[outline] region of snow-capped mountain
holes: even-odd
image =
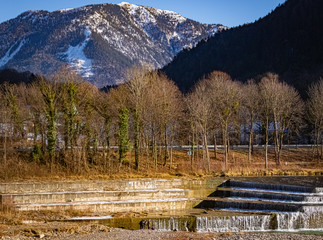
[[[0,24],[0,68],[14,68],[20,71],[28,71],[50,75],[64,65],[68,64],[85,78],[99,87],[123,83],[126,70],[135,64],[142,63],[148,63],[156,68],[160,68],[171,61],[176,54],[185,48],[190,48],[194,46],[202,39],[210,36],[225,28],[221,25],[216,24],[212,25],[202,24],[186,18],[174,12],[139,6],[127,3],[122,3],[117,5],[109,4],[91,5],[74,9],[66,9],[54,12],[40,11],[27,11],[15,18]]]

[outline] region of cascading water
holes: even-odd
[[[257,199],[275,201],[304,201],[305,197],[306,196],[301,195],[291,194],[289,195],[285,194],[273,193],[253,192],[245,192],[233,191],[229,191],[231,192],[227,193],[231,198],[246,199],[244,198],[251,199]]]
[[[271,223],[271,215],[263,215],[261,216],[238,216],[216,217],[197,217],[196,221],[197,231],[200,232],[229,232],[252,231],[264,231],[270,229]]]
[[[153,229],[161,231],[175,231],[173,230],[180,231],[195,231],[195,225],[196,221],[195,217],[171,217],[169,218],[159,218],[151,219],[152,227]]]
[[[178,230],[179,228],[179,224],[177,220],[177,219],[172,218],[166,219],[168,218],[162,218],[160,219],[154,219],[152,222],[153,229],[154,228],[163,231],[169,231]]]
[[[301,212],[295,212],[293,213],[283,213],[277,214],[277,230],[290,231],[296,230],[300,230],[305,229],[303,230],[316,229],[322,229],[323,227],[323,217],[322,213],[314,213],[310,214]]]
[[[228,186],[232,188],[233,189],[245,188],[246,189],[255,189],[267,191],[277,191],[292,192],[311,193],[315,190],[314,189],[313,187],[302,186],[288,185],[275,184],[267,183],[252,182],[234,181],[230,180],[225,183],[224,186]]]
[[[230,180],[220,185],[218,191],[212,195],[220,198],[215,199],[209,198],[198,205],[203,208],[211,208],[234,212],[266,213],[269,215],[255,216],[254,215],[248,216],[214,217],[197,217],[197,230],[205,232],[209,231],[214,232],[237,231],[256,231],[277,230],[292,231],[302,229],[323,229],[323,199],[322,188],[317,188],[310,186],[305,186],[289,185],[259,182],[252,182],[232,181]]]
[[[323,205],[323,195],[319,196],[319,195],[317,196],[312,196],[306,197],[304,201],[308,203],[322,203]]]
[[[161,215],[152,215],[144,218],[149,222],[149,227],[161,231],[187,231],[210,232],[237,232],[260,231],[287,231],[310,230],[323,230],[323,186],[323,178],[317,178],[318,185],[312,184],[294,185],[280,184],[280,179],[269,179],[271,183],[265,183],[266,179],[258,179],[262,182],[256,182],[228,181],[219,186],[217,191],[208,196],[193,209],[179,213],[164,213]],[[150,184],[144,184],[140,185],[135,182],[130,182],[130,188],[142,188],[149,189],[155,186]],[[129,218],[127,224],[135,229],[138,225],[141,219],[134,223],[133,219]],[[107,219],[106,221],[113,221],[118,222],[119,226],[126,226],[124,219]],[[294,183],[294,179],[290,178],[284,183]],[[160,185],[167,186],[162,182],[156,182],[155,185]]]

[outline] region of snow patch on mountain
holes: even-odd
[[[60,9],[59,12],[63,13],[64,12],[68,12],[74,10],[73,8],[68,8],[64,9]]]
[[[85,35],[85,39],[83,42],[76,46],[69,46],[68,50],[64,53],[62,54],[66,56],[67,61],[74,70],[83,76],[83,77],[88,78],[94,75],[92,71],[92,60],[87,58],[84,53],[84,49],[86,46],[89,40],[91,35],[91,31],[87,28],[84,33]]]
[[[112,23],[106,20],[102,13],[95,12],[89,16],[81,21],[80,19],[74,20],[74,25],[77,20],[79,23],[84,25],[92,31],[97,33],[108,43],[115,49],[123,54],[128,56],[132,60],[136,58],[136,50],[140,48],[136,42],[132,43],[132,50],[130,50],[129,45],[129,39],[126,35],[120,34],[120,29],[116,29],[115,24],[116,22]],[[136,37],[133,33],[131,37]],[[122,26],[121,22],[119,26]],[[117,21],[117,19],[114,20]]]
[[[145,7],[128,3],[129,2],[123,2],[119,4],[118,5],[125,8],[129,8],[131,9],[130,13],[134,16],[136,16],[139,10],[143,12],[141,14],[140,12],[139,20],[145,20],[140,23],[142,23],[148,20],[148,21],[148,23],[152,21],[149,21],[149,20],[153,20],[155,18],[145,9],[148,7]],[[175,12],[168,10],[164,10],[151,8],[156,14],[161,15],[167,15],[174,20],[180,23],[181,23],[187,20],[188,19]]]
[[[0,67],[4,66],[5,65],[19,52],[21,48],[25,43],[25,39],[23,39],[19,44],[14,51],[12,51],[15,46],[17,46],[17,42],[9,48],[9,49],[6,53],[0,60]]]
[[[179,14],[175,12],[167,10],[156,9],[156,12],[161,15],[167,15],[173,19],[173,20],[178,22],[181,23],[187,20],[188,19]]]
[[[143,7],[135,5],[132,5],[131,4],[129,13],[133,16],[134,16],[134,18],[139,25],[143,27],[146,25],[151,24],[155,24],[156,22],[156,21],[155,17],[151,14]]]
[[[131,16],[132,16],[134,21],[140,26],[147,36],[151,38],[152,36],[151,32],[153,32],[154,28],[156,28],[157,21],[156,20],[153,14],[152,14],[144,7],[124,2],[118,5],[126,9]]]

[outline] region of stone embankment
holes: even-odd
[[[194,200],[199,197],[203,197],[212,191],[222,180],[196,180],[174,179],[167,180],[163,179],[142,179],[140,180],[90,181],[67,182],[33,183],[8,183],[0,184],[0,204],[4,206],[10,206],[18,211],[81,211],[89,213],[107,213],[128,212],[133,211],[137,212],[150,211],[165,211],[191,209],[195,203]]]

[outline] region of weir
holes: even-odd
[[[323,177],[313,178],[311,183],[310,178],[289,177],[289,179],[285,178],[260,178],[233,180],[229,180],[220,185],[217,190],[206,199],[199,203],[197,207],[230,212],[251,214],[248,216],[214,217],[205,216],[198,220],[197,231],[210,231],[214,232],[221,231],[270,231],[274,230],[281,231],[289,231],[323,229],[323,196],[321,189]]]
[[[114,227],[120,227],[132,229],[139,229],[142,220],[150,224],[143,226],[162,231],[172,231],[225,232],[254,231],[286,231],[309,230],[323,230],[323,177],[264,177],[262,178],[238,178],[226,180],[222,178],[197,179],[147,179],[129,180],[64,182],[46,183],[20,183],[0,184],[0,204],[4,206],[8,205],[19,211],[78,211],[82,216],[63,220],[65,221],[94,221]]]

